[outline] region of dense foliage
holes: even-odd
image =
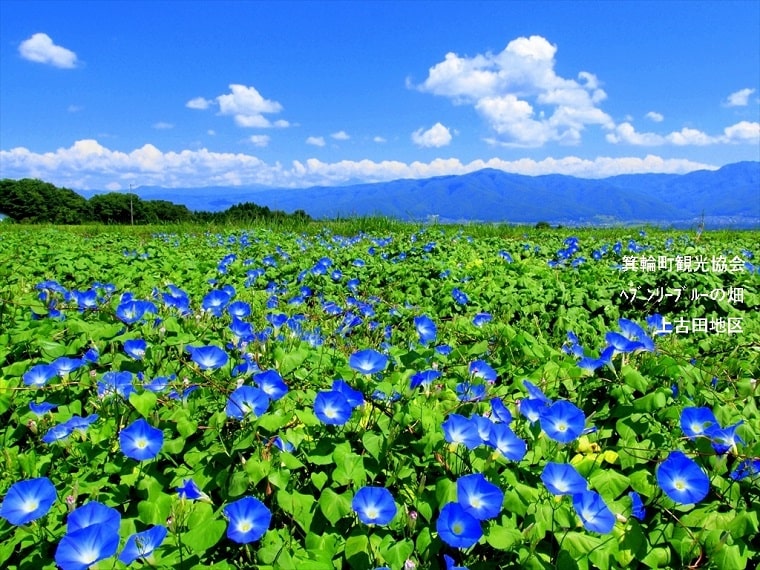
[[[0,183],[0,214],[4,214],[14,221],[24,223],[76,224],[95,222],[105,224],[147,224],[192,222],[215,223],[245,223],[289,219],[304,221],[310,218],[304,211],[297,211],[291,214],[250,203],[237,204],[222,212],[191,212],[185,205],[178,205],[166,200],[144,200],[134,193],[112,192],[94,195],[88,200],[72,190],[34,179],[2,179]]]
[[[401,568],[748,568],[760,561],[760,414],[756,405],[760,364],[758,232],[685,234],[421,227],[346,233],[324,228],[310,234],[260,228],[211,232],[188,226],[177,232],[98,227],[59,229],[13,225],[0,229],[0,562],[9,568],[88,568],[123,568],[144,561],[158,568]]]

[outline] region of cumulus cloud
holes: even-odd
[[[253,144],[258,147],[264,147],[268,146],[271,138],[267,135],[253,135],[249,137],[249,141]]]
[[[539,35],[528,37],[521,37],[511,41],[502,52],[495,54],[489,52],[469,57],[448,53],[442,61],[429,69],[428,76],[417,88],[422,91],[449,98],[455,104],[471,104],[497,134],[496,141],[508,145],[524,147],[538,147],[550,142],[577,144],[587,125],[599,125],[607,130],[615,127],[610,116],[597,106],[607,97],[596,75],[587,71],[579,71],[577,80],[560,77],[555,70],[555,55],[558,48]]]
[[[218,96],[213,100],[197,97],[190,100],[186,103],[186,107],[198,110],[205,110],[213,105],[218,106],[220,115],[232,116],[234,121],[238,126],[248,128],[285,128],[290,126],[289,122],[282,119],[272,121],[264,115],[280,113],[283,107],[279,102],[264,98],[255,87],[238,84],[229,84],[230,92]]]
[[[724,104],[729,107],[743,106],[747,106],[749,102],[749,98],[756,90],[752,88],[744,88],[729,95],[726,100]]]
[[[438,122],[427,130],[419,129],[411,134],[411,138],[414,143],[421,147],[435,147],[437,148],[449,145],[453,137],[450,130],[439,122]]]
[[[190,100],[186,103],[186,107],[193,109],[200,110],[204,110],[210,107],[214,102],[213,100],[209,100],[202,97],[197,97]]]
[[[657,146],[667,144],[678,146],[703,146],[717,144],[756,144],[760,142],[760,123],[754,122],[742,121],[724,129],[723,133],[719,135],[710,135],[700,130],[686,127],[665,135],[648,132],[638,132],[631,123],[625,122],[616,126],[613,132],[606,134],[606,141],[615,144],[626,144],[640,146]]]
[[[23,41],[19,46],[19,52],[22,58],[34,62],[51,65],[55,67],[68,69],[76,67],[78,62],[76,53],[66,48],[56,45],[50,37],[44,33],[35,33],[29,38]]]
[[[152,128],[159,130],[165,130],[174,129],[174,124],[162,121],[161,121],[158,122],[153,124]]]
[[[646,113],[645,117],[652,121],[656,123],[659,123],[663,121],[664,117],[661,113],[653,111],[649,111],[651,112]]]
[[[376,136],[371,140],[376,143],[383,143],[387,142],[387,139],[381,136]]]
[[[325,145],[325,141],[324,137],[318,136],[308,136],[305,142],[310,145],[320,147],[324,147]]]
[[[250,154],[213,152],[206,149],[163,152],[154,145],[147,144],[130,152],[112,150],[91,139],[77,141],[70,148],[60,148],[53,152],[37,153],[23,147],[0,151],[0,178],[40,178],[58,185],[79,189],[123,189],[132,184],[175,187],[229,186],[259,184],[281,187],[303,187],[313,185],[335,185],[358,179],[370,182],[407,178],[423,178],[441,175],[462,174],[486,168],[492,168],[519,174],[534,175],[557,173],[589,178],[597,178],[621,174],[653,172],[680,173],[718,167],[685,159],[667,159],[652,155],[641,157],[599,157],[591,160],[572,156],[558,158],[506,160],[495,158],[464,163],[456,158],[439,158],[426,162],[347,160],[330,163],[313,158],[303,161],[293,161],[289,167],[280,163],[269,164]],[[734,136],[757,134],[757,127],[736,125]]]
[[[345,141],[350,139],[350,135],[349,135],[343,130],[330,134],[333,139],[337,140],[341,140]]]

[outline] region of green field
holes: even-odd
[[[323,223],[283,220],[278,225],[241,228],[191,226],[0,226],[0,517],[0,562],[7,568],[197,568],[394,568],[754,568],[760,561],[760,416],[757,405],[760,370],[760,232],[703,232],[648,229],[542,229],[502,226],[421,226],[371,218]]]

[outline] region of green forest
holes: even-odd
[[[196,222],[208,223],[247,222],[262,220],[274,220],[289,219],[310,220],[309,215],[300,209],[290,214],[248,202],[235,205],[221,212],[191,211],[187,207],[164,200],[144,200],[134,193],[113,192],[95,195],[88,199],[67,188],[60,188],[50,183],[35,179],[2,179],[0,183],[0,214],[7,216],[6,221],[28,224],[40,224],[44,223],[72,225],[92,223],[115,224],[141,224]]]

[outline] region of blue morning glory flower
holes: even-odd
[[[127,324],[132,324],[144,318],[146,313],[157,313],[157,308],[151,301],[136,300],[129,297],[125,298],[126,293],[116,310],[116,316],[123,322]]]
[[[192,346],[185,347],[190,354],[193,361],[198,365],[201,370],[215,370],[225,365],[229,358],[226,352],[222,349],[213,345],[196,347]]]
[[[482,400],[486,395],[486,386],[483,384],[475,384],[468,382],[458,383],[455,389],[459,400],[463,402],[474,402]]]
[[[351,355],[349,359],[349,364],[351,368],[360,373],[368,375],[383,371],[387,364],[388,360],[387,356],[373,349],[364,349]]]
[[[162,543],[167,534],[167,530],[165,526],[157,525],[145,531],[133,534],[128,538],[124,548],[118,559],[127,566],[139,558],[146,558],[151,555],[156,548]]]
[[[597,493],[593,491],[587,491],[580,493],[573,494],[573,507],[587,530],[604,534],[610,533],[613,529],[616,521],[616,517],[605,503],[601,496]]]
[[[501,510],[504,494],[499,487],[489,482],[480,472],[460,477],[457,481],[457,500],[467,513],[479,520],[485,520],[496,517]]]
[[[529,399],[534,399],[543,402],[548,405],[552,405],[552,400],[546,396],[542,390],[534,384],[525,378],[523,381],[523,385],[526,389],[529,395]]]
[[[700,468],[698,464],[681,452],[676,450],[670,453],[668,457],[657,468],[656,476],[658,484],[665,494],[675,502],[685,504],[697,503],[706,497],[709,490],[709,479],[706,473]]]
[[[369,524],[386,525],[390,523],[396,514],[397,508],[393,497],[388,489],[381,487],[365,486],[357,491],[352,501],[352,508],[357,514],[360,521],[365,524]]]
[[[163,445],[164,436],[162,430],[152,427],[145,419],[140,418],[122,430],[119,435],[119,439],[121,450],[128,457],[140,461],[152,459],[156,457],[160,451]]]
[[[231,303],[227,306],[227,311],[230,315],[239,319],[243,319],[251,314],[251,309],[250,305],[246,302],[238,300]]]
[[[514,461],[521,461],[526,454],[527,448],[526,442],[519,438],[506,423],[495,423],[491,425],[489,437],[487,439],[487,443],[501,453],[507,459]]]
[[[452,296],[457,304],[463,305],[468,304],[469,300],[468,296],[464,292],[457,288],[452,289]]]
[[[491,417],[494,421],[509,424],[513,418],[511,412],[506,407],[501,399],[497,398],[493,398],[490,400],[491,410]]]
[[[56,489],[48,477],[29,479],[16,482],[9,488],[0,507],[0,516],[13,525],[25,525],[44,516],[49,511],[56,499]]]
[[[570,402],[565,400],[560,400],[548,407],[539,418],[540,424],[544,432],[552,439],[561,443],[568,443],[574,440],[582,434],[585,426],[585,416],[579,408]]]
[[[448,555],[444,555],[444,559],[446,570],[468,570],[468,568],[464,566],[457,566],[454,561],[452,557]]]
[[[442,541],[454,548],[468,548],[476,544],[482,536],[483,532],[481,526],[480,521],[470,514],[457,502],[450,502],[443,506],[436,522],[436,529]]]
[[[441,372],[436,370],[431,369],[415,373],[410,379],[410,388],[413,389],[422,386],[428,387],[436,380],[441,377]]]
[[[44,401],[40,403],[30,402],[29,405],[30,410],[37,416],[42,416],[46,413],[58,407],[57,404],[54,404]]]
[[[131,373],[126,371],[122,372],[110,371],[105,373],[101,379],[97,384],[97,393],[100,399],[112,394],[117,394],[128,401],[130,395],[136,391],[132,383],[133,378]]]
[[[339,379],[333,380],[332,390],[338,392],[344,396],[351,407],[354,408],[358,407],[364,404],[365,400],[362,392],[352,387],[343,380]]]
[[[177,491],[180,498],[190,500],[204,500],[211,503],[210,498],[205,492],[203,492],[200,488],[191,477],[183,480],[182,486],[177,487]]]
[[[548,462],[541,475],[541,480],[550,492],[555,495],[563,495],[567,494],[572,495],[584,492],[588,490],[588,485],[586,480],[571,464]]]
[[[450,414],[446,420],[442,423],[445,439],[451,443],[460,443],[469,449],[473,449],[482,444],[482,440],[480,436],[477,424],[470,419],[458,414]]]
[[[348,421],[353,411],[353,408],[344,395],[340,392],[336,390],[322,391],[316,395],[314,403],[314,412],[317,418],[325,424],[336,425],[343,425]]]
[[[230,395],[225,410],[227,416],[238,420],[242,420],[251,413],[255,419],[261,416],[268,410],[270,402],[269,398],[265,392],[258,388],[250,386],[239,386]]]
[[[118,531],[103,525],[92,525],[73,532],[68,532],[60,541],[55,553],[55,561],[62,570],[86,570],[96,562],[111,557],[116,553],[119,543],[119,536]]]
[[[272,401],[276,401],[283,397],[287,393],[288,389],[280,374],[274,370],[268,370],[254,375],[253,380],[259,387]]]
[[[419,337],[420,344],[426,345],[436,340],[437,332],[437,328],[433,320],[429,317],[425,315],[414,317],[414,325]]]
[[[53,378],[58,374],[58,368],[49,364],[39,364],[34,366],[25,373],[23,375],[23,380],[26,386],[43,387]]]
[[[128,355],[136,360],[141,360],[144,358],[147,348],[147,342],[143,339],[131,339],[126,341],[125,341],[123,346],[124,350]]]
[[[519,401],[517,407],[520,414],[529,420],[531,425],[540,420],[541,416],[548,410],[548,404],[542,400],[534,398],[528,398]]]
[[[476,314],[472,321],[475,326],[480,327],[492,320],[492,314],[485,312],[480,313]]]
[[[750,477],[752,480],[757,479],[760,474],[760,459],[745,459],[739,463],[731,473],[730,476],[731,479],[737,481]]]
[[[265,534],[269,527],[271,520],[271,512],[261,501],[253,497],[244,497],[224,507],[223,512],[229,522],[227,530],[227,537],[234,542],[244,544],[258,540]]]
[[[230,293],[224,290],[211,290],[203,299],[202,304],[202,308],[217,317],[221,317],[222,313],[224,309],[230,301],[232,296]]]
[[[634,491],[632,491],[628,494],[632,504],[631,511],[631,515],[635,518],[640,521],[644,521],[646,514],[646,510],[644,506],[643,502],[639,494]]]
[[[469,368],[469,373],[475,377],[480,378],[488,382],[495,382],[497,378],[497,373],[490,365],[483,360],[477,360],[470,363]]]
[[[291,443],[282,439],[280,436],[275,436],[270,439],[270,444],[275,446],[281,451],[288,452],[292,452],[295,450],[295,446]]]
[[[51,363],[53,367],[55,367],[59,376],[63,377],[81,367],[85,364],[84,360],[80,358],[59,357]]]
[[[708,428],[707,434],[716,453],[720,455],[727,453],[730,449],[735,448],[739,444],[745,443],[736,432],[737,428],[744,423],[742,420],[732,425],[722,429],[719,425]]]
[[[71,534],[77,531],[93,526],[103,527],[118,535],[121,520],[121,516],[117,510],[113,508],[96,501],[91,501],[69,513],[67,520],[67,534]]]

